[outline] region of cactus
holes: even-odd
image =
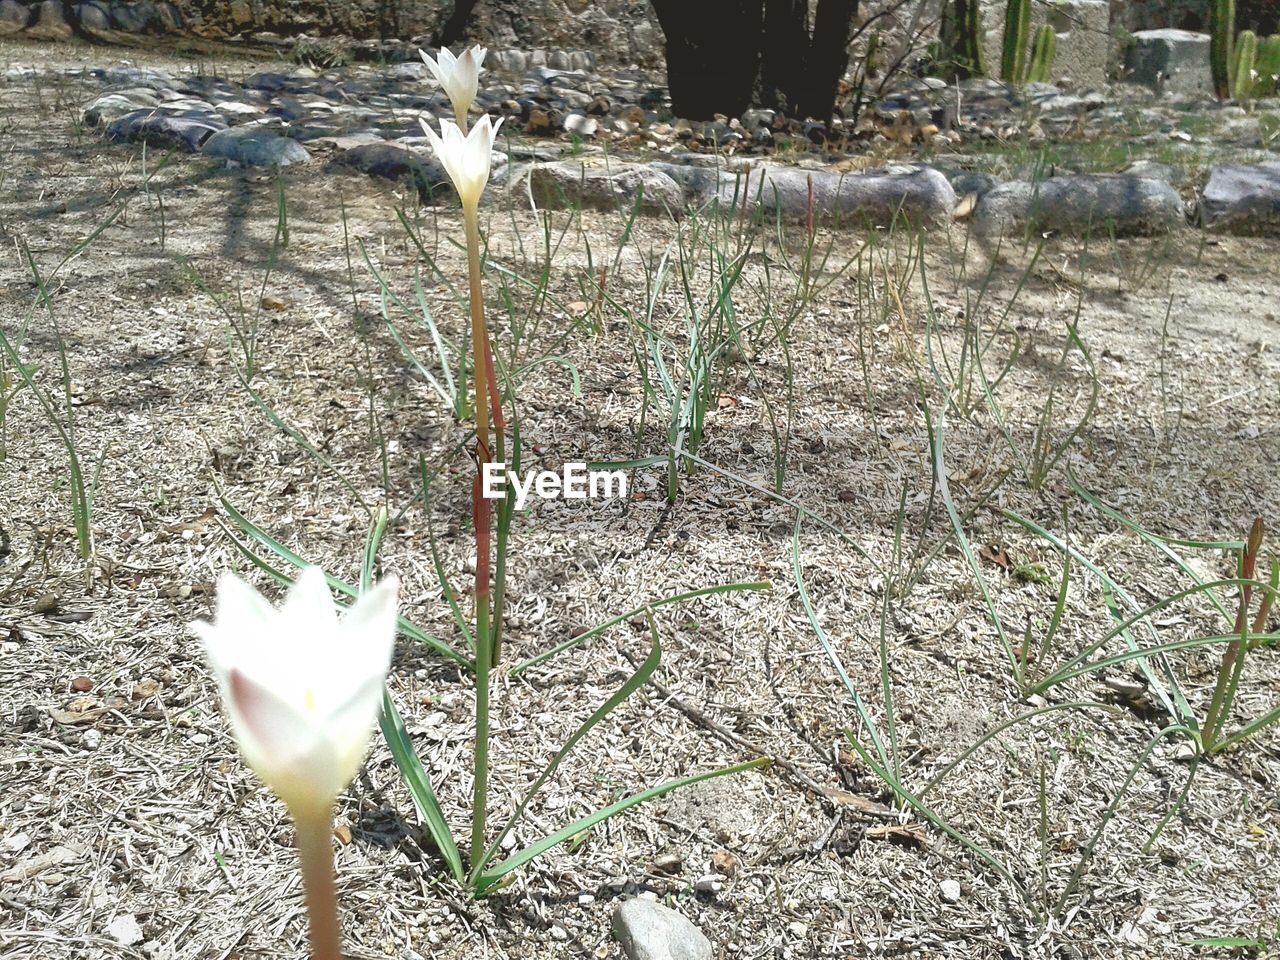
[[[1258,77],[1254,96],[1261,97],[1275,96],[1280,90],[1280,34],[1276,34],[1260,42],[1257,57],[1257,65]]]
[[[944,4],[944,16],[942,28],[942,43],[944,55],[949,57],[958,75],[962,77],[977,77],[986,76],[987,72],[983,42],[984,34],[980,0],[954,0]]]
[[[1256,84],[1258,41],[1257,35],[1252,31],[1243,31],[1236,37],[1232,79],[1232,95],[1237,100],[1247,100],[1253,97]]]
[[[1215,92],[1219,99],[1228,99],[1231,95],[1234,38],[1235,34],[1235,0],[1211,0],[1211,34],[1210,61]]]
[[[1052,75],[1053,64],[1056,54],[1056,32],[1051,25],[1046,24],[1039,29],[1036,35],[1027,76],[1028,82],[1050,82]]]
[[[1005,82],[1022,83],[1026,78],[1026,55],[1029,37],[1030,19],[1030,0],[1008,0],[1006,14],[1001,65],[1001,77]]]

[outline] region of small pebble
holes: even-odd
[[[953,879],[947,879],[940,882],[940,893],[943,900],[948,903],[957,903],[961,899],[962,891],[960,883]]]
[[[86,693],[91,691],[95,685],[91,678],[82,675],[75,678],[71,681],[71,691],[79,693]]]
[[[703,876],[697,879],[694,884],[695,891],[702,893],[709,893],[713,894],[718,893],[722,890],[725,878],[722,874],[711,873]]]

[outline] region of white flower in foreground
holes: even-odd
[[[493,144],[504,119],[492,122],[487,114],[473,126],[468,134],[464,136],[457,124],[450,120],[441,120],[441,136],[437,134],[424,119],[420,123],[438,158],[443,165],[464,205],[477,205],[489,178]]]
[[[436,60],[420,49],[421,57],[451,100],[456,118],[465,125],[468,112],[477,92],[480,71],[488,49],[476,45],[463,53],[460,57],[456,57],[447,49],[441,47]]]
[[[311,566],[301,573],[281,608],[276,609],[256,591],[230,573],[219,580],[215,621],[192,623],[192,629],[201,638],[221,689],[222,699],[245,760],[295,815],[324,813],[357,772],[378,712],[397,628],[396,581],[391,577],[360,598],[339,622],[323,572]]]

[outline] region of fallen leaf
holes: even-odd
[[[710,861],[711,868],[714,872],[722,874],[727,877],[731,877],[736,873],[739,863],[737,857],[730,851],[723,849],[719,849],[712,854]]]
[[[0,874],[0,884],[15,882],[28,879],[48,869],[66,864],[80,858],[85,850],[77,845],[58,845],[44,853],[32,857],[12,867]]]
[[[858,810],[865,813],[881,816],[893,813],[890,808],[880,803],[849,792],[832,788],[825,788],[822,792],[825,797],[835,803]]]
[[[1008,548],[998,543],[992,543],[982,547],[978,553],[980,558],[1008,571],[1010,564]]]
[[[131,694],[131,699],[138,701],[150,698],[155,696],[161,691],[161,684],[156,680],[149,678],[144,678],[134,685]]]
[[[650,865],[649,872],[654,873],[658,873],[670,875],[679,872],[683,864],[683,856],[677,853],[669,853],[658,856]]]
[[[925,849],[927,845],[927,838],[925,828],[920,824],[913,823],[905,825],[885,825],[868,828],[865,833],[866,839],[882,840],[919,849]]]

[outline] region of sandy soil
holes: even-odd
[[[410,296],[417,254],[395,214],[403,206],[447,277],[462,269],[455,210],[417,211],[404,191],[312,165],[285,173],[289,240],[263,285],[277,227],[276,179],[181,156],[162,169],[138,148],[105,145],[75,121],[93,86],[51,75],[59,66],[119,62],[109,49],[0,45],[0,66],[31,63],[46,72],[0,83],[0,323],[59,401],[58,343],[65,345],[79,454],[98,479],[92,514],[98,557],[88,577],[72,533],[66,453],[27,389],[12,398],[0,474],[0,953],[7,957],[303,957],[305,924],[287,817],[238,759],[189,622],[211,612],[211,585],[222,569],[251,572],[221,520],[220,497],[329,572],[353,581],[368,517],[360,503],[405,510],[382,555],[404,583],[404,615],[426,632],[457,643],[427,548],[430,524],[456,586],[467,582],[467,463],[447,453],[465,436],[389,335],[360,245],[396,290]],[[339,805],[338,876],[350,957],[616,957],[608,916],[620,898],[648,891],[692,918],[726,957],[1193,957],[1197,938],[1277,935],[1279,734],[1274,729],[1199,767],[1187,800],[1149,850],[1143,845],[1188,782],[1176,737],[1161,740],[1125,792],[1122,783],[1169,717],[1150,693],[1118,697],[1132,663],[1052,690],[1046,701],[1108,704],[1045,714],[1000,733],[928,796],[939,816],[1008,866],[1023,894],[952,837],[884,806],[893,799],[843,740],[858,717],[807,621],[792,571],[793,508],[725,474],[769,486],[775,461],[767,410],[785,411],[787,370],[777,346],[728,364],[700,455],[714,466],[682,479],[677,504],[666,511],[659,470],[637,471],[628,502],[540,504],[520,516],[512,550],[511,657],[529,657],[608,617],[677,591],[744,580],[771,580],[771,592],[724,594],[659,611],[663,669],[567,762],[516,835],[523,844],[632,790],[763,752],[779,761],[766,771],[709,783],[653,802],[532,863],[499,895],[470,903],[439,867],[382,743]],[[1069,454],[1038,491],[1029,489],[986,409],[949,417],[946,472],[959,510],[972,511],[1005,470],[1013,471],[967,525],[975,546],[999,544],[981,564],[1014,642],[1049,622],[1061,559],[995,508],[1013,509],[1062,534],[1146,605],[1188,585],[1173,565],[1072,493],[1063,468],[1124,514],[1167,536],[1234,539],[1280,502],[1280,256],[1273,242],[1200,238],[1095,244],[1081,282],[1081,247],[1054,239],[1032,265],[1030,249],[967,250],[960,227],[927,243],[929,287],[949,350],[959,349],[957,318],[994,258],[993,281],[976,314],[994,338],[993,358],[1024,347],[998,391],[1019,450],[1027,450],[1073,316],[1097,368],[1099,406]],[[916,791],[979,736],[1031,708],[1014,683],[970,570],[955,545],[943,547],[904,590],[893,525],[904,495],[906,555],[919,537],[926,555],[950,530],[930,492],[928,438],[917,385],[940,407],[925,353],[925,299],[909,243],[889,240],[836,277],[866,238],[824,234],[832,281],[798,317],[790,336],[796,408],[783,494],[848,537],[805,520],[799,554],[817,614],[882,729],[881,612],[886,588],[896,593],[884,635],[904,780]],[[660,410],[641,428],[642,392],[624,311],[644,311],[644,272],[678,236],[675,224],[647,218],[629,236],[598,319],[588,308],[595,270],[622,242],[617,216],[551,214],[554,253],[545,304],[520,287],[507,314],[499,270],[487,278],[500,341],[514,342],[511,317],[530,318],[523,360],[553,349],[582,371],[580,398],[561,365],[541,365],[518,384],[525,445],[542,463],[627,458],[661,450]],[[644,631],[627,624],[530,672],[499,677],[492,818],[501,821],[565,734],[621,683],[647,649]],[[403,641],[389,685],[459,834],[469,793],[470,683],[440,657]],[[486,225],[495,264],[537,278],[544,234],[533,212],[494,205]],[[1062,661],[1112,628],[1098,583],[1075,568],[1056,658]],[[744,326],[788,302],[776,245],[753,255],[735,307]],[[1261,715],[1280,701],[1280,668],[1265,649],[1250,660],[1233,724]],[[1170,666],[1200,716],[1212,691],[1216,659],[1204,650],[1174,655]],[[1059,375],[1054,435],[1061,438],[1089,395],[1088,366],[1075,354]],[[1214,631],[1204,603],[1173,605],[1152,620],[1163,642]],[[258,323],[252,399],[227,316],[237,292]],[[460,337],[465,315],[446,287],[427,274],[424,293],[447,336]],[[132,63],[247,72],[253,65],[130,53]],[[670,286],[654,314],[681,349],[682,305]],[[414,500],[419,456],[441,466],[429,511]],[[334,464],[328,471],[268,419],[265,404]],[[1231,576],[1230,556],[1197,553],[1206,577]],[[27,251],[52,294],[38,310]],[[429,339],[409,324],[403,336],[429,357]],[[717,887],[695,883],[731,861]]]

